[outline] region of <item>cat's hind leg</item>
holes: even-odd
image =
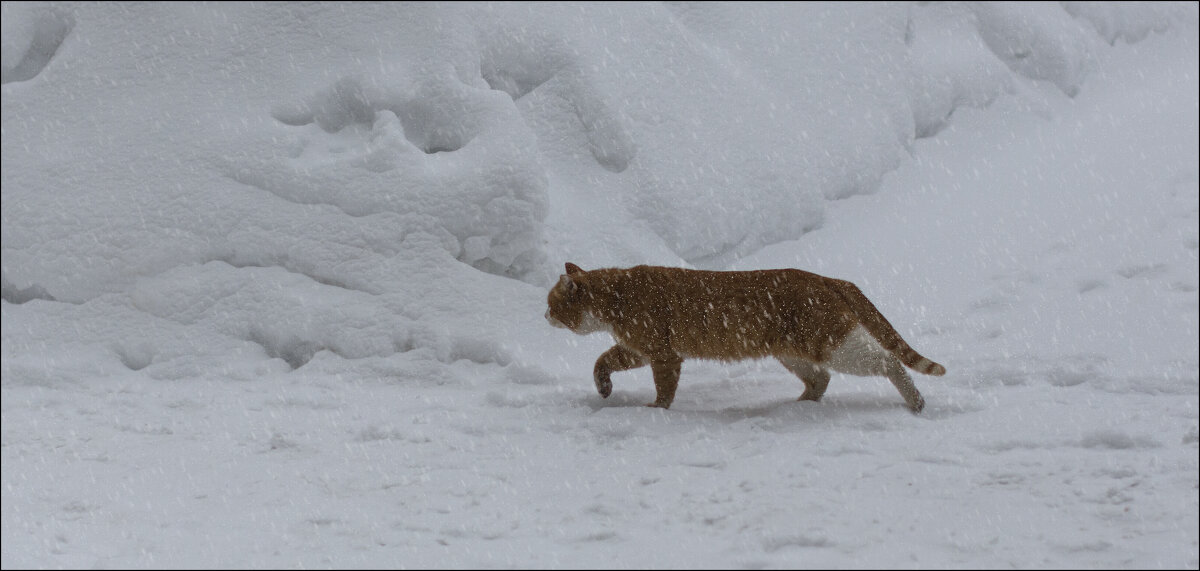
[[[925,405],[925,401],[913,383],[912,379],[902,363],[898,359],[893,357],[887,364],[886,374],[892,383],[904,398],[910,409],[915,414],[920,413]]]
[[[810,361],[794,357],[776,357],[783,366],[802,380],[805,386],[805,391],[798,400],[820,401],[827,388],[830,380],[830,374],[828,370]]]

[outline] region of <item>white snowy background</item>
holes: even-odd
[[[1195,3],[547,4],[3,3],[2,565],[6,568],[311,567],[1039,567],[1198,568],[1198,11]],[[546,291],[569,260],[587,269],[648,263],[711,269],[800,268],[856,282],[918,351],[948,367],[944,378],[914,376],[928,407],[912,416],[886,379],[836,376],[822,403],[796,402],[804,386],[775,362],[687,362],[672,409],[646,409],[654,390],[648,370],[615,374],[612,398],[595,394],[590,367],[611,340],[552,329],[543,319]]]

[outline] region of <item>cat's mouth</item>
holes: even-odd
[[[558,328],[567,328],[569,327],[551,315],[549,309],[546,310],[545,317],[546,319],[551,326]]]

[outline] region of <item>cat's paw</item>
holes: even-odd
[[[608,398],[612,392],[612,383],[610,379],[607,375],[603,376],[596,375],[594,379],[595,385],[598,392],[603,398]]]

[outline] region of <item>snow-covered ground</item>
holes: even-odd
[[[1045,567],[1198,568],[1199,264],[1198,10],[1194,3],[520,4],[3,3],[1,559],[3,567]],[[543,319],[546,292],[568,260],[587,268],[651,263],[715,269],[796,267],[856,282],[917,350],[949,368],[944,378],[914,376],[928,406],[913,416],[886,379],[835,376],[822,403],[796,402],[804,386],[775,362],[687,363],[671,410],[643,408],[655,392],[648,369],[616,374],[611,398],[595,395],[590,367],[611,341],[552,329]]]

